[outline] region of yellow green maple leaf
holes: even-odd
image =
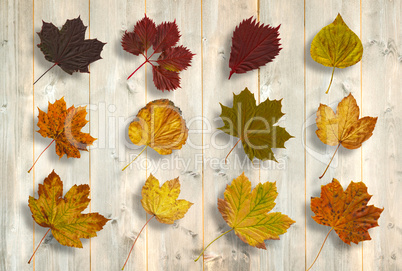
[[[264,241],[270,239],[279,240],[279,235],[284,234],[291,225],[296,222],[280,212],[275,212],[269,213],[275,206],[275,200],[278,194],[275,182],[270,182],[260,183],[251,191],[251,183],[247,177],[243,173],[232,181],[231,185],[227,185],[224,195],[224,199],[218,199],[218,208],[224,219],[231,228],[212,241],[203,251],[200,257],[208,247],[215,241],[224,235],[232,231],[244,242],[257,248],[266,249]]]
[[[41,226],[50,228],[46,234],[51,230],[54,237],[59,243],[66,246],[82,248],[82,244],[79,238],[88,238],[95,237],[97,231],[100,231],[109,219],[108,219],[97,213],[93,213],[81,214],[86,209],[90,201],[89,196],[90,192],[90,188],[87,184],[81,185],[73,185],[63,198],[63,183],[58,175],[53,170],[41,185],[39,183],[38,196],[38,200],[30,195],[28,204],[35,222]]]

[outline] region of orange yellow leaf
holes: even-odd
[[[183,218],[186,213],[193,203],[187,201],[182,199],[181,200],[177,200],[180,193],[180,187],[179,178],[174,179],[166,182],[160,187],[159,182],[151,173],[142,189],[142,198],[141,202],[143,207],[148,214],[154,215],[157,220],[162,223],[169,224],[173,224],[175,220]]]
[[[316,133],[319,139],[325,144],[332,146],[338,145],[338,146],[321,178],[323,177],[336,153],[340,145],[348,149],[355,149],[361,147],[362,143],[371,137],[377,121],[377,117],[369,117],[359,118],[359,108],[353,95],[351,93],[338,104],[336,114],[328,105],[320,104],[318,109],[316,121],[317,127]]]
[[[132,122],[129,127],[128,134],[131,141],[137,145],[145,145],[151,147],[160,154],[164,155],[171,154],[172,150],[181,149],[183,144],[186,142],[188,135],[188,129],[186,126],[185,121],[181,116],[181,112],[179,108],[174,105],[174,103],[166,99],[160,99],[148,103],[145,107],[141,109],[137,115],[138,120]]]
[[[355,149],[361,147],[362,143],[371,137],[376,124],[377,118],[369,117],[359,118],[359,108],[354,97],[350,94],[342,100],[338,105],[336,115],[331,108],[326,105],[320,104],[317,113],[317,117],[316,121],[318,129],[316,133],[320,140],[325,144],[333,146],[340,144],[344,147],[350,149]]]
[[[69,159],[69,157],[80,158],[80,150],[84,150],[87,151],[87,146],[91,145],[95,139],[88,133],[84,133],[80,131],[88,122],[85,118],[87,113],[85,107],[76,107],[72,106],[66,110],[66,104],[63,97],[52,104],[49,101],[48,112],[46,113],[39,109],[38,122],[37,126],[41,129],[37,130],[42,136],[54,139],[56,143],[56,153],[61,158],[65,153]]]
[[[383,210],[372,205],[366,206],[372,196],[368,194],[366,185],[362,182],[351,182],[345,192],[337,179],[333,179],[331,183],[321,187],[321,197],[315,197],[311,199],[311,210],[316,214],[312,218],[318,223],[333,228],[343,242],[350,245],[350,242],[356,243],[366,240],[372,240],[367,230],[378,225],[378,220]]]
[[[67,192],[63,199],[63,183],[58,175],[54,171],[44,180],[43,184],[39,184],[38,199],[29,196],[29,205],[33,218],[38,225],[50,228],[55,239],[61,244],[66,246],[82,248],[82,244],[79,238],[88,238],[95,237],[97,231],[100,231],[109,219],[108,219],[97,213],[93,213],[81,214],[86,209],[90,201],[89,197],[90,189],[88,185],[75,185]]]
[[[142,189],[142,198],[141,203],[146,212],[152,216],[148,219],[138,234],[132,246],[122,269],[123,271],[128,261],[130,256],[136,242],[141,233],[150,220],[155,217],[160,223],[173,224],[175,220],[183,218],[193,203],[182,199],[181,200],[177,200],[180,193],[180,187],[179,178],[167,181],[160,187],[159,182],[151,173]]]

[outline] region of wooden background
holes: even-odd
[[[164,225],[152,220],[139,239],[125,270],[305,270],[313,261],[329,228],[315,223],[311,218],[310,197],[319,195],[321,186],[336,177],[345,188],[352,181],[364,181],[373,196],[370,203],[385,209],[379,220],[380,226],[369,230],[372,240],[348,247],[335,234],[331,234],[313,270],[402,270],[402,219],[397,210],[401,210],[402,146],[400,139],[402,128],[401,86],[402,42],[401,0],[324,1],[266,0],[177,0],[173,1],[147,0],[92,0],[50,1],[2,0],[0,6],[0,137],[0,175],[0,270],[120,270],[134,239],[147,218],[140,202],[141,188],[150,172],[163,182],[179,175],[182,187],[181,197],[195,203],[184,218],[173,225]],[[46,230],[33,222],[27,203],[29,195],[37,195],[37,186],[54,169],[64,181],[65,193],[73,184],[90,183],[92,201],[88,211],[99,212],[111,219],[97,237],[83,242],[84,249],[65,248],[48,236],[40,247],[32,264],[28,265],[27,261]],[[193,262],[203,247],[228,228],[217,209],[217,197],[222,198],[225,185],[244,171],[254,186],[259,182],[276,181],[279,193],[274,210],[287,214],[297,222],[277,241],[267,241],[267,251],[244,245],[232,232],[213,244],[207,251],[203,261]],[[221,125],[219,102],[231,107],[233,92],[237,94],[247,86],[259,100],[283,98],[283,110],[286,114],[280,122],[295,138],[288,141],[285,149],[274,150],[279,163],[248,161],[240,145],[230,156],[228,165],[223,165],[224,158],[236,140],[215,130]],[[145,13],[157,23],[176,19],[182,34],[180,42],[196,54],[190,68],[182,73],[182,89],[163,93],[154,88],[150,68],[143,68],[127,81],[127,76],[144,61],[123,51],[120,42],[123,32],[131,29]],[[120,171],[140,150],[127,140],[127,126],[139,110],[148,102],[159,98],[169,98],[181,109],[190,129],[189,139],[182,149],[169,156],[161,156],[149,148],[129,170]],[[87,36],[107,42],[102,53],[103,58],[90,66],[91,75],[76,73],[71,76],[56,67],[33,86],[32,82],[51,66],[36,46],[43,19],[61,28],[65,21],[79,16],[88,27]],[[36,134],[38,107],[47,111],[47,104],[63,96],[68,105],[88,105],[90,123],[85,127],[97,140],[89,153],[83,153],[80,159],[57,158],[53,145],[40,159],[33,172],[27,173],[34,160],[51,141]],[[318,179],[335,149],[320,142],[315,134],[315,113],[320,103],[335,106],[351,91],[361,108],[362,116],[379,116],[374,135],[357,150],[340,149],[330,169],[322,180]],[[253,15],[264,24],[281,25],[280,34],[283,49],[275,61],[257,70],[228,79],[231,36],[236,24]],[[331,70],[314,62],[309,55],[311,40],[320,29],[334,20],[339,11],[352,31],[362,38],[364,49],[363,60],[354,66],[336,71],[332,87],[328,95],[324,93],[329,82]]]

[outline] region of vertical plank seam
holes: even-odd
[[[363,114],[363,94],[362,89],[363,85],[362,78],[362,61],[364,60],[361,60],[360,63],[360,86],[361,108],[360,113],[361,111],[361,117]],[[360,0],[360,40],[362,40],[362,0]],[[361,146],[361,181],[363,181],[363,146]],[[364,253],[363,248],[363,242],[361,242],[361,255],[362,259],[361,261],[362,267],[362,271],[364,270],[364,264],[363,257]]]
[[[200,11],[201,21],[200,28],[201,56],[201,109],[201,113],[203,118],[204,116],[204,87],[203,89],[204,81],[204,75],[203,70],[204,66],[203,59],[203,9],[203,2],[204,1],[200,0]],[[204,249],[205,241],[205,237],[204,228],[205,224],[204,219],[204,136],[203,121],[202,123],[202,130],[201,128],[202,136],[201,140],[202,146],[202,163],[201,167],[202,185],[202,249]],[[205,266],[204,263],[204,256],[203,254],[202,266],[202,270],[204,271]]]
[[[33,161],[35,161],[35,127],[35,94],[35,88],[34,84],[35,80],[35,70],[34,68],[35,58],[34,54],[35,50],[35,44],[34,40],[35,34],[35,27],[34,14],[35,0],[32,0],[32,50],[32,61],[33,59],[32,66],[32,80],[33,86],[32,84],[33,95],[32,120],[33,128],[32,128],[33,150]],[[32,224],[33,230],[33,253],[35,250],[35,223],[33,220]],[[35,194],[35,168],[33,168],[32,176],[33,178],[33,197]],[[33,262],[33,271],[35,271],[35,257],[34,255]]]
[[[148,238],[149,240],[148,231],[148,223],[146,226],[146,242],[145,246],[146,258],[146,271],[148,271]],[[145,65],[145,76],[144,74],[145,80],[145,104],[147,104],[147,65]],[[147,169],[148,165],[147,154],[147,149],[146,147],[145,153],[145,157],[146,161],[145,166],[145,179],[147,179],[147,174],[148,176]],[[146,15],[147,9],[147,2],[148,1],[144,0],[144,11]],[[148,221],[148,216],[146,212],[146,221]]]
[[[304,258],[305,271],[307,268],[307,174],[307,165],[306,144],[306,126],[303,131],[304,135],[304,195],[304,203],[305,211],[304,220],[305,231],[304,236],[305,234],[304,242],[305,240],[305,253]],[[304,113],[303,111],[304,117],[304,123],[306,123],[306,0],[304,0],[304,18],[303,22],[304,26]]]
[[[260,96],[261,98],[260,91],[260,75],[261,70],[262,69],[258,68],[257,79],[257,84],[258,102],[258,106],[260,103]],[[261,183],[261,160],[258,160],[258,182]],[[259,23],[260,21],[260,0],[257,0],[257,19]],[[260,270],[261,265],[260,263],[259,270]],[[261,262],[261,257],[260,260]]]
[[[91,132],[91,112],[90,108],[91,102],[91,94],[90,96],[91,90],[91,82],[90,63],[88,66],[89,75],[88,80],[88,104],[89,132]],[[89,179],[90,195],[89,195],[91,200],[89,203],[89,212],[91,213],[92,194],[91,173],[91,149],[90,147],[88,151],[89,153],[89,159],[88,163],[89,171]],[[90,4],[90,0],[88,0],[88,26],[89,40],[91,37],[91,16],[90,9],[91,5]],[[92,240],[90,237],[89,242],[89,270],[91,271],[92,269]]]

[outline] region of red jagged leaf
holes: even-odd
[[[275,28],[268,25],[261,24],[251,17],[250,18],[241,22],[234,31],[232,39],[232,45],[229,66],[231,69],[229,79],[230,79],[233,73],[244,73],[251,70],[256,69],[272,61],[279,53],[282,48],[279,48],[279,32],[278,32],[280,25]]]
[[[169,90],[167,91],[173,90],[179,87],[180,87],[180,80],[178,72],[169,71],[165,69],[160,66],[153,66],[153,80],[156,87],[161,90]]]
[[[176,72],[187,69],[187,67],[191,65],[190,64],[191,60],[194,55],[185,47],[181,46],[177,47],[175,47],[166,49],[159,57],[157,61],[158,64],[163,68],[169,71],[174,71]]]
[[[82,72],[89,73],[88,65],[97,60],[101,59],[100,53],[106,43],[104,43],[96,39],[85,39],[86,25],[85,27],[82,21],[79,17],[71,20],[67,20],[60,30],[52,23],[43,22],[41,31],[37,33],[41,41],[40,44],[37,45],[43,53],[45,57],[45,59],[55,64],[45,72],[35,83],[52,68],[57,65],[70,75],[74,72]]]
[[[134,27],[134,32],[129,32],[125,31],[125,33],[122,39],[122,45],[124,50],[137,56],[146,52],[151,46],[156,36],[157,30],[155,23],[145,15],[145,16],[142,20],[138,21]]]
[[[176,21],[172,22],[164,22],[159,25],[158,26],[156,30],[156,34],[155,38],[153,42],[153,48],[155,52],[155,53],[159,53],[171,47],[176,45],[180,38],[180,33],[177,26]]]
[[[184,70],[189,67],[193,56],[190,50],[183,46],[172,47],[179,41],[180,35],[176,21],[170,22],[164,22],[156,27],[153,21],[151,20],[145,15],[145,17],[135,25],[133,32],[125,32],[121,42],[124,50],[135,55],[141,54],[145,57],[145,61],[126,79],[128,79],[140,68],[147,63],[152,64],[153,76],[153,80],[156,88],[163,91],[166,90],[170,91],[180,87],[180,78],[178,72]],[[145,52],[152,44],[154,52],[148,56]],[[157,60],[152,59],[152,55],[161,53]]]

